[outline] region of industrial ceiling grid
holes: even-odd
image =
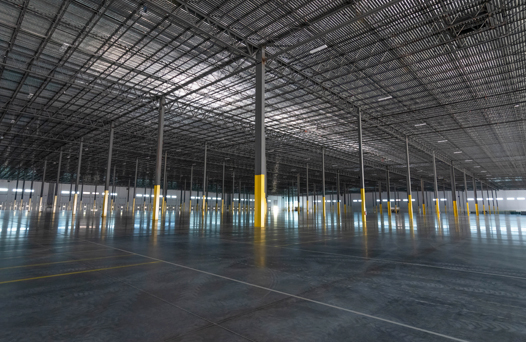
[[[15,168],[21,161],[26,169],[34,165],[40,175],[43,155],[55,159],[60,145],[75,155],[79,137],[84,136],[89,148],[85,155],[93,173],[103,174],[109,121],[116,120],[116,166],[125,165],[128,177],[133,174],[136,158],[140,158],[142,178],[152,178],[157,114],[155,95],[166,94],[168,106],[165,139],[173,169],[188,178],[190,165],[201,171],[204,143],[208,141],[214,177],[218,176],[223,160],[249,183],[252,177],[253,143],[254,49],[267,44],[267,143],[270,175],[279,172],[284,183],[308,163],[315,170],[320,168],[320,147],[326,145],[331,164],[326,163],[328,169],[338,168],[356,181],[357,153],[356,111],[351,106],[358,105],[363,111],[366,167],[378,171],[371,181],[384,180],[384,165],[390,165],[403,180],[405,157],[405,134],[411,139],[411,161],[416,173],[431,177],[430,150],[436,150],[442,161],[454,160],[455,165],[485,178],[474,166],[496,177],[509,176],[512,186],[524,186],[517,178],[524,170],[524,123],[519,105],[524,85],[524,28],[520,2],[440,1],[401,1],[329,33],[321,33],[370,10],[386,5],[386,1],[349,2],[345,1],[271,1],[262,6],[253,1],[171,1],[146,1],[147,15],[134,1],[80,1],[58,2],[4,0],[0,26],[1,48],[10,51],[1,69],[0,96],[8,105],[2,107],[3,139],[0,145],[7,157],[1,175],[13,177]],[[19,31],[14,34],[23,6],[28,4]],[[449,166],[438,164],[445,181],[449,178]],[[328,47],[318,53],[309,52],[325,43]],[[378,98],[392,96],[390,100],[378,102]],[[8,47],[14,35],[16,43]]]

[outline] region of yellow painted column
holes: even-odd
[[[365,228],[366,224],[366,211],[365,194],[365,189],[363,188],[360,190],[361,194],[361,205],[362,217],[363,225]]]
[[[189,214],[192,210],[192,202],[190,198],[189,203]]]
[[[203,195],[202,198],[203,201],[202,206],[202,214],[204,217],[205,213],[206,204],[205,199],[205,195]]]
[[[322,197],[322,205],[323,215],[325,218],[326,214],[326,208],[325,197]]]
[[[408,195],[408,212],[410,220],[414,219],[413,218],[413,211],[412,200],[412,196],[410,195]]]
[[[161,190],[161,186],[159,185],[154,185],[154,191],[153,206],[152,211],[153,209],[152,215],[152,219],[153,221],[157,221],[159,218],[159,209],[161,197],[160,196]]]
[[[77,211],[77,196],[78,196],[75,192],[73,200],[72,214],[75,215]]]
[[[466,212],[469,217],[470,214],[469,208],[469,204],[467,201],[466,204]]]
[[[440,216],[439,200],[437,197],[435,201],[436,210],[437,218],[441,217]]]
[[[306,203],[306,211],[308,214],[309,210],[309,201],[307,198]]]
[[[475,203],[475,206],[476,216],[479,216],[478,203]]]
[[[224,211],[224,201],[222,198],[221,203],[221,212],[223,215]]]
[[[453,201],[453,208],[454,216],[457,217],[458,217],[458,209],[456,201]]]
[[[102,217],[106,217],[107,216],[108,208],[108,204],[109,192],[110,191],[106,190],[104,192],[102,208]]]
[[[254,221],[255,227],[265,227],[266,201],[265,186],[265,177],[264,173],[259,175],[255,175],[255,210]]]
[[[133,198],[132,205],[132,212],[136,211],[135,210],[135,198]]]
[[[423,212],[424,217],[426,214],[426,209],[425,204],[422,204]]]
[[[31,209],[31,202],[32,198],[29,198],[28,205],[28,211],[32,210]]]
[[[387,205],[388,215],[390,219],[391,216],[391,204],[389,200],[388,200]]]
[[[337,215],[340,216],[340,204],[341,203],[337,202]]]

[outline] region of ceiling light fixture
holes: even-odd
[[[463,152],[461,151],[454,151],[454,154],[460,154]]]
[[[392,96],[386,96],[388,97],[379,98],[378,101],[382,101],[390,99],[392,99]]]
[[[428,125],[425,123],[421,123],[419,124],[415,124],[414,126],[416,127]]]
[[[312,50],[310,50],[310,54],[313,54],[323,50],[327,48],[328,46],[325,44],[323,44],[323,45],[316,48]]]
[[[516,108],[520,106],[521,105],[517,104],[514,106]]]
[[[465,160],[465,162],[472,162],[474,160]]]
[[[449,141],[447,140],[442,140],[438,141],[438,143],[443,143]]]

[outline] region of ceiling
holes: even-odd
[[[321,185],[321,147],[326,149],[327,188],[332,190],[339,170],[342,184],[351,190],[359,186],[357,113],[362,113],[366,187],[370,191],[384,180],[389,166],[394,187],[406,187],[406,136],[409,144],[412,181],[418,189],[422,178],[427,189],[433,189],[432,153],[436,154],[440,187],[451,187],[451,163],[454,167],[458,189],[464,188],[463,171],[468,175],[468,189],[473,175],[491,188],[506,189],[526,188],[526,141],[525,137],[526,81],[526,4],[521,0],[500,1],[436,0],[429,1],[273,0],[152,0],[138,1],[108,0],[0,0],[0,145],[1,155],[0,178],[42,179],[44,160],[48,159],[46,181],[56,180],[59,150],[64,152],[60,178],[65,183],[75,178],[81,137],[84,142],[81,178],[86,184],[104,183],[111,121],[116,125],[113,160],[119,185],[133,184],[136,164],[138,159],[138,186],[152,186],[157,142],[158,98],[164,94],[166,101],[164,148],[168,155],[168,187],[178,188],[189,182],[192,165],[194,184],[203,182],[204,146],[207,142],[210,186],[220,184],[225,163],[227,189],[231,189],[232,175],[250,189],[254,178],[254,117],[256,52],[264,47],[268,58],[266,69],[266,140],[268,193],[283,193],[300,175],[303,188],[308,165],[310,188]]]

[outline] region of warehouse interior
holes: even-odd
[[[516,0],[69,0],[0,0],[0,319],[4,341],[526,341],[526,253],[521,224],[526,211],[526,3]]]

